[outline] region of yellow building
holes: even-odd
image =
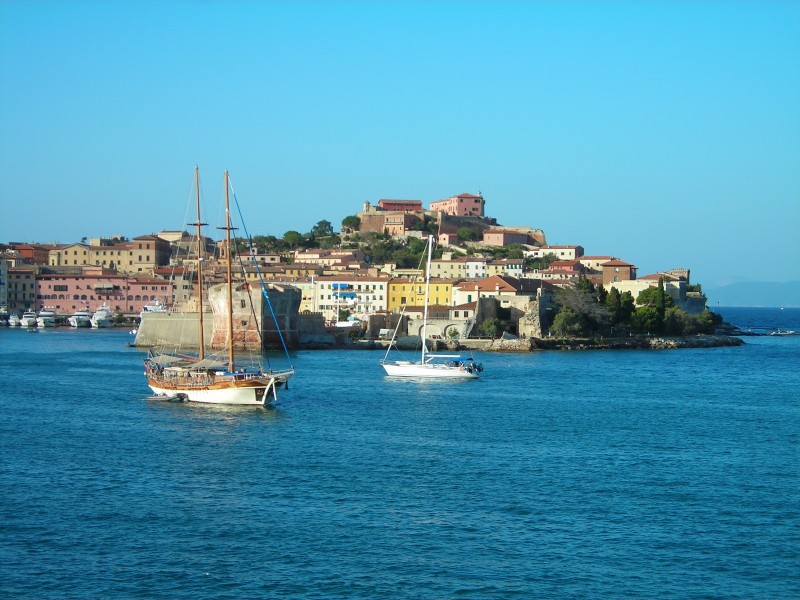
[[[77,243],[64,246],[60,246],[49,251],[49,255],[48,262],[49,266],[83,266],[92,265],[91,258],[91,249],[88,245],[81,243]]]
[[[424,278],[420,277],[414,280],[394,278],[388,282],[388,297],[387,310],[395,312],[399,312],[404,305],[413,306],[424,306],[425,286]],[[455,279],[445,279],[433,278],[430,282],[429,298],[428,305],[452,306],[452,293],[453,285],[461,280]]]

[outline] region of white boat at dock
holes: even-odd
[[[37,326],[37,316],[35,312],[31,310],[25,310],[20,318],[20,323],[19,323],[21,327],[30,328]]]
[[[101,328],[112,327],[113,325],[114,314],[106,303],[103,303],[93,314],[90,320],[92,328]]]
[[[85,327],[91,327],[91,314],[87,311],[77,311],[67,319],[70,326],[74,328]]]
[[[45,309],[40,310],[37,316],[37,326],[42,328],[47,327],[54,327],[56,324],[56,315],[54,311],[48,307],[43,308]]]

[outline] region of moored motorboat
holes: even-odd
[[[140,316],[146,313],[162,313],[169,312],[167,308],[164,304],[157,300],[152,303],[143,306]]]
[[[91,314],[87,311],[77,311],[67,319],[70,326],[74,328],[85,327],[91,327]]]
[[[37,327],[37,316],[35,312],[31,310],[25,310],[20,318],[20,326],[27,328]]]
[[[54,327],[56,324],[56,315],[54,311],[48,307],[47,307],[39,311],[36,319],[38,327]]]
[[[106,303],[104,303],[92,314],[90,321],[92,328],[104,328],[113,326],[114,314]]]

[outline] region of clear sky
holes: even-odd
[[[329,220],[338,229],[343,218],[382,198],[432,201],[465,192],[484,194],[487,213],[503,224],[542,228],[550,244],[581,244],[588,254],[613,255],[638,265],[640,275],[675,267],[692,268],[692,280],[713,287],[736,280],[800,281],[800,2],[791,1],[313,2],[226,1],[162,2],[1,0],[0,5],[0,241],[76,242],[85,237],[144,234],[183,227],[195,164],[199,164],[209,223],[222,197],[222,171],[228,168],[251,234],[281,235],[288,230],[309,231],[318,220]]]

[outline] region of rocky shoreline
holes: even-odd
[[[529,352],[537,350],[597,350],[601,349],[620,350],[627,350],[650,349],[654,350],[684,348],[703,348],[741,346],[745,343],[742,339],[736,337],[716,335],[699,335],[683,337],[647,337],[560,339],[553,338],[537,339],[539,338],[507,340],[502,339],[494,340],[488,345],[483,347],[482,351],[493,352]]]
[[[596,338],[527,338],[464,341],[439,345],[434,351],[448,350],[453,351],[477,351],[501,353],[526,353],[542,350],[655,350],[685,348],[731,347],[744,345],[745,341],[737,337],[722,335],[698,335],[683,337],[662,337]],[[369,340],[359,340],[345,345],[304,345],[302,349],[369,349],[386,348],[386,344]],[[407,346],[407,350],[419,349]]]

